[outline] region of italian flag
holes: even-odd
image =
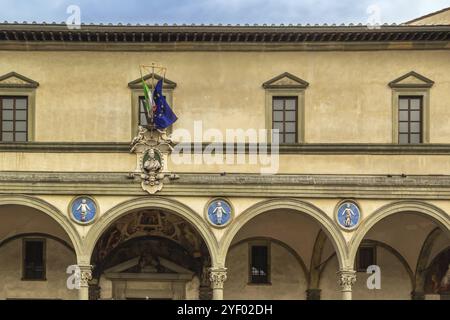
[[[145,99],[144,104],[147,111],[148,116],[151,118],[156,107],[156,105],[153,99],[153,94],[152,96],[150,89],[142,77],[142,82],[143,86]]]

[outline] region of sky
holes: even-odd
[[[0,0],[0,22],[9,21],[64,22],[72,14],[67,12],[67,8],[71,5],[77,5],[80,9],[82,23],[102,23],[161,24],[165,23],[172,24],[220,24],[316,24],[367,23],[371,16],[376,14],[380,23],[401,23],[415,18],[450,6],[450,0],[299,0],[25,0]]]

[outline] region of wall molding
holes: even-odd
[[[431,144],[403,145],[388,143],[384,144],[346,143],[303,143],[299,144],[279,145],[279,154],[387,154],[400,155],[407,154],[450,155],[450,144]],[[129,153],[130,147],[129,142],[87,142],[83,143],[61,142],[34,142],[14,143],[0,142],[0,152],[61,153]],[[235,153],[248,153],[250,149],[255,147],[251,144],[237,144],[215,143],[211,144],[207,143],[202,143],[201,147],[197,147],[197,144],[191,143],[189,144],[183,143],[178,145],[182,152],[190,148],[191,152],[195,153],[201,150],[203,152],[207,146],[212,146],[224,150],[232,146]],[[270,152],[272,145],[268,144],[266,149]]]
[[[350,197],[372,199],[435,199],[450,200],[450,176],[402,176],[368,175],[272,175],[246,174],[179,173],[179,180],[164,181],[165,186],[160,193],[163,196],[212,196],[249,197],[342,198]],[[127,172],[43,172],[3,171],[0,176],[0,194],[46,194],[73,195],[80,194],[139,196],[146,194],[137,181],[130,179]]]

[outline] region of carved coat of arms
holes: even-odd
[[[144,96],[143,105],[148,126],[139,126],[139,130],[137,136],[132,139],[131,146],[131,152],[137,154],[137,162],[135,171],[130,174],[133,178],[139,177],[141,180],[142,188],[149,193],[153,194],[159,191],[163,188],[163,181],[166,177],[174,179],[177,177],[168,173],[166,163],[169,153],[173,150],[172,143],[165,130],[177,121],[177,117],[173,112],[164,95],[163,90],[165,78],[166,68],[160,67],[153,63],[151,66],[141,66],[141,79]],[[142,72],[151,67],[151,74],[147,78],[151,80],[151,83],[147,84]],[[155,75],[155,71],[159,71],[162,75]],[[155,76],[157,76],[157,83],[155,84]]]
[[[166,132],[154,128],[141,126],[140,125],[138,135],[132,140],[130,153],[136,153],[137,159],[135,171],[130,174],[132,177],[141,179],[142,188],[150,194],[154,194],[163,188],[163,182],[165,178],[172,179],[178,179],[176,175],[172,174],[167,171],[166,160],[172,149],[172,142],[167,136]]]

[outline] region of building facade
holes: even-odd
[[[158,26],[82,25],[79,30],[56,24],[0,23],[0,285],[0,299],[449,299],[450,293],[450,23],[448,9],[402,25],[364,26]],[[154,63],[168,68],[163,78],[157,71],[143,74],[149,84],[162,78],[165,97],[179,118],[165,133],[147,127],[139,66]]]

